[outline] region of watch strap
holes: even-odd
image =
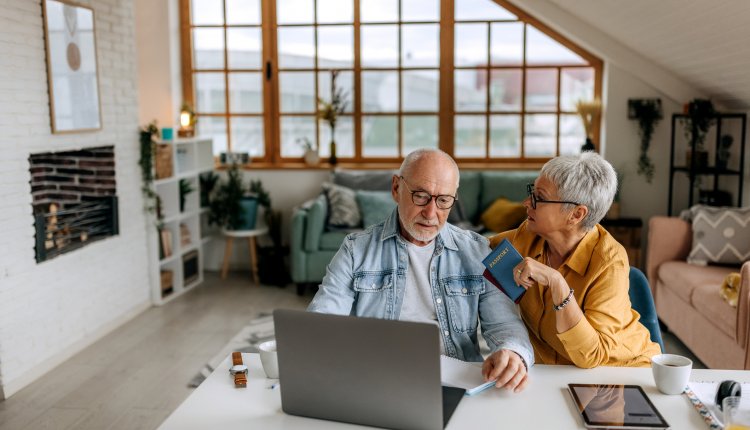
[[[245,388],[247,385],[247,377],[245,372],[240,373],[233,374],[235,386],[237,388]],[[242,356],[240,352],[232,352],[232,359],[233,365],[242,365],[243,363]]]
[[[232,355],[232,359],[233,365],[239,365],[243,364],[242,356],[240,352],[233,352]]]

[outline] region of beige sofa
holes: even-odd
[[[748,340],[750,333],[750,262],[745,262],[742,267],[699,266],[688,264],[686,258],[690,252],[693,236],[690,223],[678,218],[658,216],[650,219],[649,224],[647,259],[647,274],[654,297],[659,319],[702,361],[710,368],[729,369],[750,369],[750,360]],[[719,296],[720,286],[728,273],[741,272],[741,284],[737,308],[732,307]]]

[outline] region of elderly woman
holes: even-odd
[[[552,159],[544,165],[535,183],[528,185],[528,197],[524,202],[528,217],[517,229],[502,233],[490,239],[492,247],[506,237],[525,258],[514,269],[515,281],[528,290],[520,302],[520,309],[534,348],[536,362],[546,364],[573,364],[584,369],[599,366],[649,366],[651,356],[661,353],[659,345],[651,341],[648,329],[638,322],[638,313],[632,310],[629,298],[629,264],[625,250],[598,222],[603,218],[613,200],[617,187],[616,173],[611,165],[595,152],[585,152],[576,156],[563,156]]]

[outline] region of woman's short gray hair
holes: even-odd
[[[588,207],[589,212],[583,220],[581,225],[584,230],[589,230],[602,220],[612,204],[618,186],[616,172],[612,165],[597,153],[588,151],[577,155],[556,157],[546,163],[542,168],[540,174],[550,180],[557,188],[558,195],[560,200],[577,202]],[[563,205],[565,209],[570,209],[573,205]]]
[[[413,164],[420,159],[427,155],[434,154],[440,155],[449,160],[455,170],[456,176],[456,186],[458,187],[460,176],[460,171],[456,162],[450,155],[440,149],[432,148],[419,148],[409,153],[404,159],[400,167],[399,172],[399,176],[407,176]]]

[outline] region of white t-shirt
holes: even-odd
[[[399,319],[405,321],[426,322],[438,325],[435,307],[433,300],[429,274],[430,265],[435,248],[435,240],[423,247],[421,247],[409,242],[406,243],[409,257],[404,296]],[[445,351],[442,331],[440,346],[442,355]]]

